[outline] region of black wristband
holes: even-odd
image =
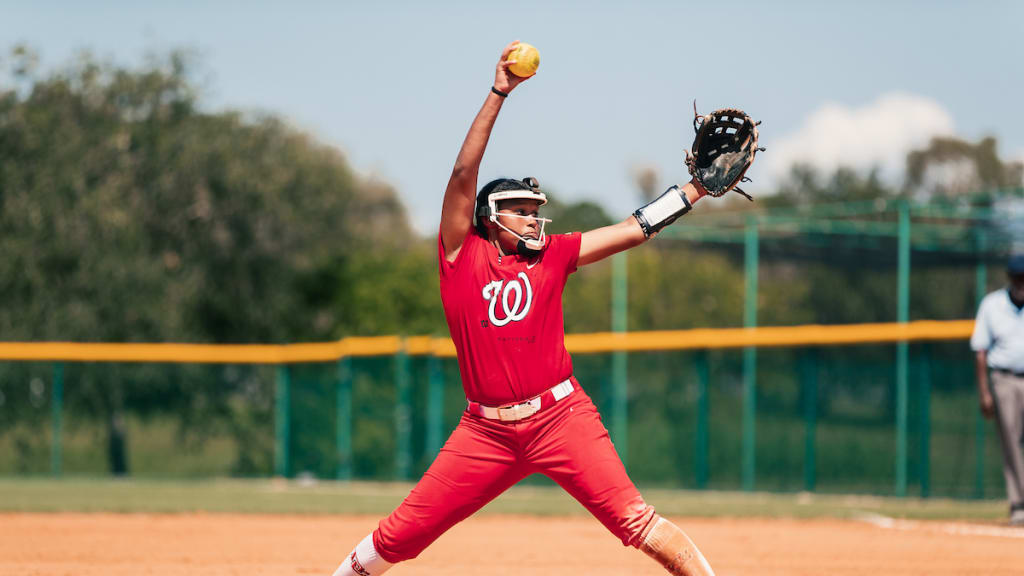
[[[502,92],[492,85],[491,90],[493,93],[503,98],[507,98],[509,94],[505,92]]]

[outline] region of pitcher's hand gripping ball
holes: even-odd
[[[516,48],[511,51],[505,61],[515,61],[515,64],[509,65],[508,70],[517,76],[525,78],[535,74],[539,66],[540,60],[538,51],[534,46],[524,43],[519,43]]]
[[[738,183],[751,181],[745,175],[757,152],[766,150],[758,145],[758,122],[754,122],[746,113],[737,109],[720,109],[703,116],[698,115],[694,102],[694,127],[696,134],[691,151],[687,151],[686,163],[689,171],[712,196],[719,197],[731,190],[735,190],[752,201],[754,199],[737,187]]]

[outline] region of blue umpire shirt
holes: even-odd
[[[987,360],[989,368],[1007,370],[1018,373],[1024,373],[1024,310],[1016,307],[1011,300],[1007,289],[1002,289],[986,295],[979,307],[973,333],[970,342],[973,351],[987,351]]]

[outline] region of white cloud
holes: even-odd
[[[953,135],[953,119],[949,112],[934,100],[910,94],[893,93],[884,95],[863,107],[850,107],[828,102],[812,112],[796,131],[773,140],[764,139],[766,174],[774,182],[785,176],[794,163],[809,164],[828,174],[841,166],[865,171],[878,166],[886,179],[900,178],[904,172],[906,152],[926,145],[933,136]]]

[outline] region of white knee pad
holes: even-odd
[[[333,576],[378,576],[384,573],[393,565],[380,557],[374,547],[372,533],[362,540],[346,558],[335,572]]]

